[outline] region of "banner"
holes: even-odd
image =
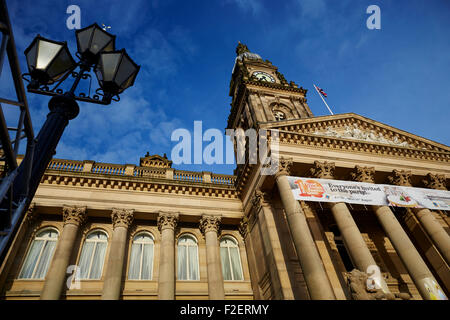
[[[354,204],[371,205],[384,205],[400,207],[419,208],[424,208],[440,210],[450,210],[450,191],[420,188],[358,182],[337,180],[296,177],[290,176],[288,180],[295,199],[307,201],[326,202],[342,202]]]

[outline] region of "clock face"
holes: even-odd
[[[272,76],[267,73],[261,71],[257,71],[253,73],[253,77],[254,75],[258,80],[263,81],[274,83],[275,81],[275,80]]]

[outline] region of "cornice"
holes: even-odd
[[[388,145],[365,141],[353,140],[348,139],[313,135],[314,134],[305,134],[294,132],[280,130],[279,133],[280,144],[295,145],[301,145],[315,148],[336,150],[355,153],[369,153],[374,155],[406,158],[422,160],[446,162],[450,162],[450,152],[431,151],[422,149],[414,149],[405,147]]]
[[[175,180],[163,179],[144,177],[127,176],[123,175],[119,176],[100,174],[85,172],[63,172],[56,170],[47,170],[41,180],[41,185],[57,185],[74,186],[86,188],[105,189],[111,190],[134,191],[179,194],[198,195],[217,198],[228,198],[232,199],[237,198],[237,193],[235,187],[227,185]]]
[[[446,152],[450,152],[450,147],[408,132],[365,117],[354,113],[344,113],[346,114],[331,115],[292,120],[285,122],[271,123],[271,129],[278,129],[281,131],[305,134],[310,134],[315,136],[322,137],[322,136],[313,133],[330,127],[335,128],[342,128],[347,125],[351,125],[355,123],[359,126],[364,129],[370,130],[387,135],[387,138],[392,138],[396,136],[400,142],[407,142],[410,147],[407,147],[413,149]],[[347,139],[351,141],[358,141],[353,139]]]

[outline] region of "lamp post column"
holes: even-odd
[[[286,215],[288,224],[299,261],[301,265],[310,296],[312,300],[335,300],[335,296],[320,256],[310,231],[304,214],[298,202],[293,195],[287,177],[290,172],[290,168],[292,164],[292,160],[280,158],[279,163],[279,170],[275,176],[276,181],[280,194],[282,202]]]
[[[122,277],[124,262],[124,257],[125,253],[128,228],[131,224],[133,220],[133,210],[113,209],[112,214],[113,232],[110,250],[108,257],[108,261],[102,297],[103,300],[118,300],[120,296],[120,292],[122,283]]]
[[[218,236],[221,218],[216,216],[203,215],[199,224],[200,230],[204,236],[206,241],[207,274],[208,276],[208,284],[209,300],[222,300],[225,298],[224,287],[224,283],[220,259]]]
[[[29,202],[33,197],[44,173],[48,165],[56,151],[56,147],[64,131],[70,120],[74,119],[78,115],[79,111],[78,105],[71,95],[65,95],[63,96],[53,96],[48,105],[50,110],[49,114],[36,139],[37,141],[35,145],[33,154],[26,153],[26,157],[33,157],[30,179],[29,184],[29,189],[26,188],[26,172],[25,164],[28,162],[24,159],[18,169],[18,175],[15,179],[14,188],[14,200],[17,204],[23,196],[28,196]]]
[[[58,243],[49,269],[45,281],[43,290],[40,299],[43,300],[57,300],[60,298],[66,276],[66,273],[70,258],[80,225],[86,220],[86,207],[79,208],[64,206],[63,209],[63,213],[64,227],[61,236],[58,240]]]
[[[178,220],[178,214],[172,213],[160,212],[157,220],[158,228],[161,233],[160,265],[159,267],[158,294],[160,300],[175,300],[175,230]]]

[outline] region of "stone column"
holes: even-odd
[[[381,225],[407,270],[423,299],[430,300],[431,298],[428,286],[430,286],[432,281],[436,284],[438,283],[415,247],[389,207],[387,206],[372,206],[373,209]],[[411,173],[403,170],[394,170],[392,175],[389,179],[391,183],[399,185],[410,185],[410,179]]]
[[[346,204],[342,202],[338,203],[328,203],[335,221],[342,236],[344,242],[352,261],[356,268],[363,272],[367,273],[369,266],[375,266],[377,265],[350,212]],[[314,166],[311,171],[312,175],[317,178],[324,179],[334,179],[335,164],[333,163],[315,161]],[[381,290],[387,294],[390,292],[384,278],[380,278],[380,282]]]
[[[290,168],[292,164],[292,160],[280,158],[278,171],[275,176],[276,181],[284,208],[286,215],[289,228],[297,254],[301,266],[311,299],[316,300],[334,300],[335,296],[320,256],[315,244],[307,223],[306,218],[298,202],[294,197],[287,177],[290,173]]]
[[[450,237],[449,235],[442,226],[435,218],[430,210],[426,208],[414,208],[413,211],[419,221],[447,263],[450,265]],[[433,174],[429,173],[426,180],[424,180],[424,184],[429,188],[440,190],[447,190],[445,184],[445,176],[443,175]]]
[[[270,199],[268,194],[257,189],[252,199],[252,204],[254,208],[260,228],[262,236],[262,242],[264,247],[265,255],[268,261],[268,267],[274,293],[275,299],[284,300],[293,300],[294,296],[281,247],[278,231],[275,224],[274,213],[270,204]]]
[[[63,217],[64,225],[63,230],[59,238],[55,252],[45,280],[44,287],[41,293],[40,300],[56,300],[60,299],[61,293],[65,284],[66,272],[80,225],[86,220],[86,207],[75,207],[63,206]]]
[[[160,300],[175,300],[175,230],[178,220],[178,214],[174,213],[160,212],[157,220],[158,228],[161,233],[160,262],[159,270],[158,289],[158,296]]]
[[[127,241],[127,235],[128,229],[133,220],[133,214],[134,210],[117,209],[113,209],[112,212],[113,233],[109,252],[102,297],[103,300],[117,300],[120,298],[120,294],[122,282],[122,277]]]
[[[218,236],[221,218],[217,216],[203,215],[199,223],[200,230],[204,236],[206,241],[207,274],[208,276],[208,291],[210,300],[224,300],[225,296],[224,289],[224,283],[221,264],[219,246]]]

